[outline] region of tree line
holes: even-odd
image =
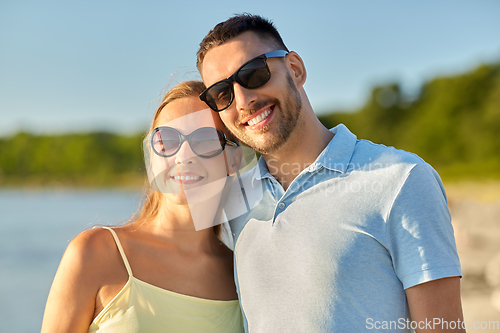
[[[500,179],[500,63],[495,64],[485,64],[463,74],[445,77],[438,77],[422,85],[417,96],[406,96],[399,83],[394,83],[375,87],[364,106],[354,112],[333,113],[319,117],[328,128],[343,123],[360,138],[406,150],[415,153],[434,166],[444,179],[450,181],[466,179],[475,180]]]
[[[483,64],[468,72],[458,75],[436,78],[423,84],[417,96],[407,96],[398,82],[374,87],[364,106],[350,112],[334,112],[318,117],[328,129],[342,122],[360,138],[406,150],[417,154],[435,167],[445,180],[478,179],[500,178],[500,64]],[[102,132],[56,135],[37,135],[21,132],[8,138],[0,138],[0,186],[35,185],[56,184],[86,186],[136,186],[143,183],[146,178],[142,150],[143,132],[129,136]]]
[[[48,185],[109,186],[134,186],[143,182],[145,175],[142,151],[142,141],[145,134],[139,134],[128,136],[111,133],[95,133],[52,135],[34,135],[25,132],[21,132],[11,137],[0,139],[0,184],[5,186],[16,185]]]

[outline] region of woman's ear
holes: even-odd
[[[303,61],[299,55],[295,51],[291,51],[286,55],[286,60],[289,68],[291,72],[292,77],[298,89],[302,88],[305,83],[307,76],[306,69]]]
[[[242,162],[242,148],[239,146],[236,147],[232,146],[228,146],[230,147],[226,147],[225,151],[227,160],[227,170],[228,176],[233,176],[236,174],[240,167]]]

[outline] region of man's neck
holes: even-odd
[[[275,177],[285,190],[289,187],[291,183],[302,171],[313,163],[325,148],[334,136],[330,131],[321,124],[313,113],[314,118],[307,119],[297,126],[283,147],[276,152],[268,155],[263,155],[270,173]]]

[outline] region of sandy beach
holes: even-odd
[[[464,318],[468,325],[467,332],[500,332],[500,182],[490,182],[486,183],[457,183],[445,184],[459,254],[463,273],[462,284],[462,299]]]

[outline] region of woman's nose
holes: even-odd
[[[189,143],[187,141],[183,141],[179,150],[175,155],[175,163],[178,164],[187,164],[192,163],[192,160],[196,155],[192,150]]]

